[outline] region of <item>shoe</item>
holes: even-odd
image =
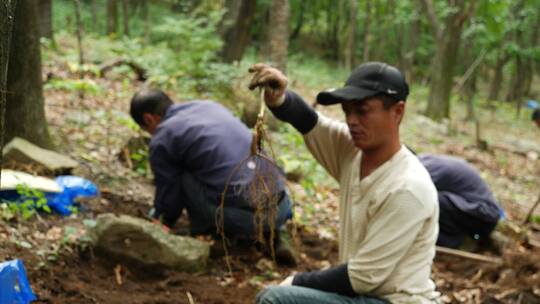
[[[296,266],[299,260],[299,256],[297,251],[294,245],[294,241],[289,233],[285,228],[280,228],[276,233],[277,235],[275,243],[275,255],[276,263],[281,265],[292,266]]]

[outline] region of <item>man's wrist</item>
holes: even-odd
[[[271,101],[273,102],[268,102],[266,103],[268,107],[272,108],[276,108],[282,105],[285,101],[286,96],[285,91],[278,99]]]

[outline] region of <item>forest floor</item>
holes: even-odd
[[[149,169],[136,163],[127,164],[120,157],[127,140],[141,135],[129,120],[128,111],[129,100],[141,83],[129,80],[134,77],[127,69],[107,74],[107,79],[88,75],[86,82],[100,88],[101,93],[88,93],[81,99],[75,90],[60,86],[48,87],[45,91],[47,119],[59,150],[77,160],[82,165],[73,173],[94,181],[101,189],[100,197],[82,201],[78,213],[68,217],[42,214],[27,220],[0,218],[0,261],[17,258],[24,260],[30,282],[41,303],[253,303],[256,294],[266,285],[278,283],[292,272],[321,269],[337,263],[337,185],[325,176],[307,186],[299,180],[290,184],[296,202],[295,211],[298,231],[296,239],[301,253],[301,261],[297,267],[277,267],[261,253],[250,247],[232,250],[232,276],[228,273],[224,257],[212,257],[208,271],[192,274],[163,270],[152,271],[101,256],[78,241],[86,231],[85,221],[107,212],[144,217],[152,203],[153,191]],[[479,252],[487,256],[502,257],[502,264],[487,263],[444,255],[437,255],[433,268],[433,278],[446,303],[540,303],[540,253],[537,225],[524,226],[519,223],[536,199],[540,180],[539,150],[524,148],[529,153],[512,152],[504,147],[523,146],[512,139],[518,139],[535,148],[536,128],[529,122],[515,121],[501,109],[497,113],[480,107],[477,114],[483,123],[483,139],[503,147],[480,150],[475,146],[474,125],[457,119],[445,124],[437,124],[420,115],[422,104],[413,101],[425,98],[425,91],[420,88],[413,94],[402,130],[404,142],[419,152],[445,153],[463,157],[475,165],[489,183],[507,214],[507,223],[499,229],[509,240],[500,251]],[[277,154],[285,154],[292,159],[307,152],[294,135],[272,135],[278,137]],[[44,74],[54,75],[55,79],[77,79],[67,63],[50,60],[44,66]],[[317,89],[296,83],[296,88],[311,101]],[[327,115],[339,118],[340,108],[323,109]],[[130,152],[145,156],[143,150]],[[306,179],[313,172],[303,172]],[[456,116],[462,115],[460,106]]]

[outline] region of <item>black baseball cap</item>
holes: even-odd
[[[344,101],[358,101],[381,94],[385,94],[399,100],[405,101],[409,93],[409,88],[404,76],[397,68],[382,62],[367,62],[357,67],[350,75],[346,82],[344,87],[337,89],[332,89],[325,91],[319,93],[316,98],[318,103],[324,105],[330,105],[340,103]]]

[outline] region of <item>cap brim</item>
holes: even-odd
[[[324,105],[330,105],[340,103],[346,101],[356,101],[364,99],[368,97],[374,96],[378,93],[374,90],[370,90],[362,88],[349,86],[344,87],[330,91],[324,91],[319,93],[316,98],[318,103]]]

